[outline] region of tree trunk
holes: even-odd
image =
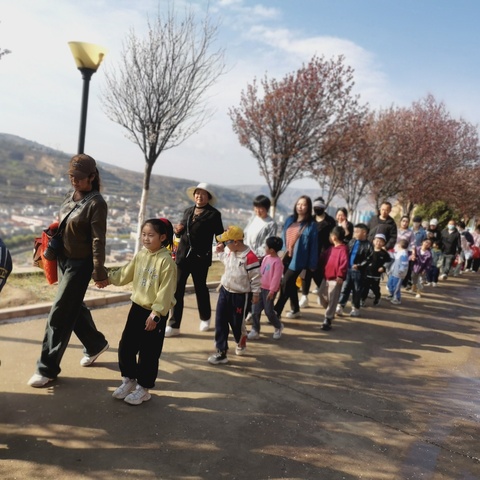
[[[151,176],[152,166],[147,163],[146,162],[145,166],[143,186],[138,215],[138,220],[137,233],[135,247],[135,254],[139,251],[141,247],[141,236],[142,226],[145,220],[146,207],[148,202],[150,180]]]

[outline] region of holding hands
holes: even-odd
[[[109,279],[107,278],[104,280],[99,280],[95,281],[95,283],[96,287],[101,289],[107,287],[110,283]]]

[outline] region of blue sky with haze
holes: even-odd
[[[210,12],[221,21],[217,46],[225,48],[228,73],[221,78],[211,93],[216,112],[210,123],[182,145],[160,155],[153,173],[225,185],[264,184],[255,160],[247,150],[239,146],[227,114],[228,108],[238,104],[241,90],[256,77],[268,76],[280,78],[309,61],[314,54],[330,57],[342,54],[355,70],[356,93],[373,108],[410,104],[432,93],[456,117],[461,116],[473,124],[480,124],[479,63],[480,37],[478,30],[480,3],[476,0],[262,0],[210,0]],[[104,79],[103,69],[118,62],[122,41],[131,26],[140,35],[145,29],[147,14],[155,17],[158,5],[165,9],[166,2],[149,0],[127,1],[24,0],[4,2],[0,12],[0,47],[12,50],[0,63],[0,132],[14,134],[74,154],[77,146],[82,82],[67,44],[71,39],[101,44],[109,49],[105,62],[91,80],[85,151],[99,160],[143,172],[144,162],[140,149],[124,137],[123,129],[109,120],[103,112],[98,99]],[[181,12],[185,3],[201,10],[208,4],[204,1],[190,2],[174,1],[175,8]],[[316,187],[314,181],[300,181],[295,186]]]

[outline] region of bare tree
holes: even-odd
[[[202,21],[198,22],[191,9],[186,9],[182,18],[178,17],[171,4],[163,17],[159,12],[154,22],[148,21],[148,31],[145,38],[139,38],[132,28],[123,44],[121,59],[118,68],[106,69],[106,87],[103,92],[102,102],[107,116],[127,130],[127,137],[141,148],[145,161],[143,188],[138,217],[137,252],[140,245],[140,228],[145,219],[152,168],[162,152],[179,145],[204,125],[213,112],[208,108],[206,93],[224,71],[224,49],[212,50],[218,31],[218,26],[212,24],[208,10]]]
[[[345,66],[343,56],[329,60],[314,56],[311,61],[296,72],[287,75],[280,81],[265,77],[261,82],[261,92],[255,79],[241,95],[240,106],[229,110],[234,130],[238,137],[241,145],[249,149],[258,162],[261,174],[265,179],[269,188],[274,215],[279,197],[293,180],[299,179],[309,174],[308,166],[316,159],[320,140],[327,137],[328,130],[337,122],[342,123],[356,102],[351,93],[353,86],[353,71],[351,67]]]
[[[309,166],[310,176],[317,181],[321,190],[327,206],[337,194],[346,195],[353,200],[353,196],[349,192],[350,182],[348,177],[353,167],[357,174],[362,175],[363,169],[358,167],[358,163],[369,158],[364,153],[368,126],[372,115],[368,113],[368,106],[358,106],[354,100],[350,105],[350,111],[341,121],[337,121],[330,126],[320,141],[315,154],[315,159]],[[369,165],[363,165],[364,169]],[[355,201],[355,207],[359,202]],[[366,187],[361,190],[364,191]]]

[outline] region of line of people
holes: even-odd
[[[155,384],[164,338],[179,336],[183,314],[185,287],[188,277],[192,275],[200,320],[199,330],[205,332],[210,329],[212,311],[206,279],[212,262],[212,239],[217,239],[217,253],[225,268],[220,283],[215,319],[215,341],[217,352],[207,358],[213,365],[228,363],[228,337],[231,329],[236,345],[235,354],[245,354],[247,341],[262,338],[260,317],[263,312],[274,328],[273,339],[280,340],[284,327],[282,317],[285,305],[291,303],[285,318],[294,319],[301,315],[300,308],[308,307],[308,295],[313,281],[317,286],[320,304],[326,309],[322,329],[330,330],[335,315],[341,315],[352,293],[352,316],[358,316],[370,290],[374,294],[374,305],[380,302],[380,278],[385,272],[389,273],[388,287],[392,303],[400,303],[402,282],[419,296],[423,276],[433,286],[454,268],[454,274],[472,269],[478,271],[480,260],[480,225],[472,236],[461,222],[456,226],[452,219],[444,231],[437,231],[438,222],[433,219],[423,234],[415,219],[411,234],[403,218],[399,230],[390,215],[391,205],[386,201],[368,226],[349,222],[345,208],[338,209],[335,220],[327,214],[324,200],[303,195],[295,202],[292,214],[286,219],[281,236],[277,236],[277,223],[269,216],[270,200],[262,194],[253,199],[254,214],[244,229],[233,225],[224,230],[220,211],[214,207],[217,199],[209,184],[201,183],[188,189],[187,194],[195,204],[186,209],[180,222],[174,226],[165,218],[145,220],[141,230],[143,249],[122,268],[105,269],[105,248],[107,205],[100,193],[100,176],[95,160],[86,154],[72,157],[68,173],[73,189],[66,197],[60,209],[60,220],[68,216],[63,233],[63,248],[58,257],[60,275],[58,291],[48,318],[40,356],[36,371],[27,384],[33,387],[44,387],[54,381],[60,373],[60,363],[72,333],[76,334],[84,346],[84,355],[79,364],[88,368],[110,347],[105,337],[96,327],[90,312],[83,301],[86,289],[92,277],[98,288],[132,283],[132,303],[118,349],[119,367],[123,382],[111,395],[132,405],[139,405],[151,398],[149,391]],[[248,333],[245,325],[250,312],[252,327]],[[453,260],[458,253],[460,261],[455,267]],[[298,278],[302,278],[299,300]]]

